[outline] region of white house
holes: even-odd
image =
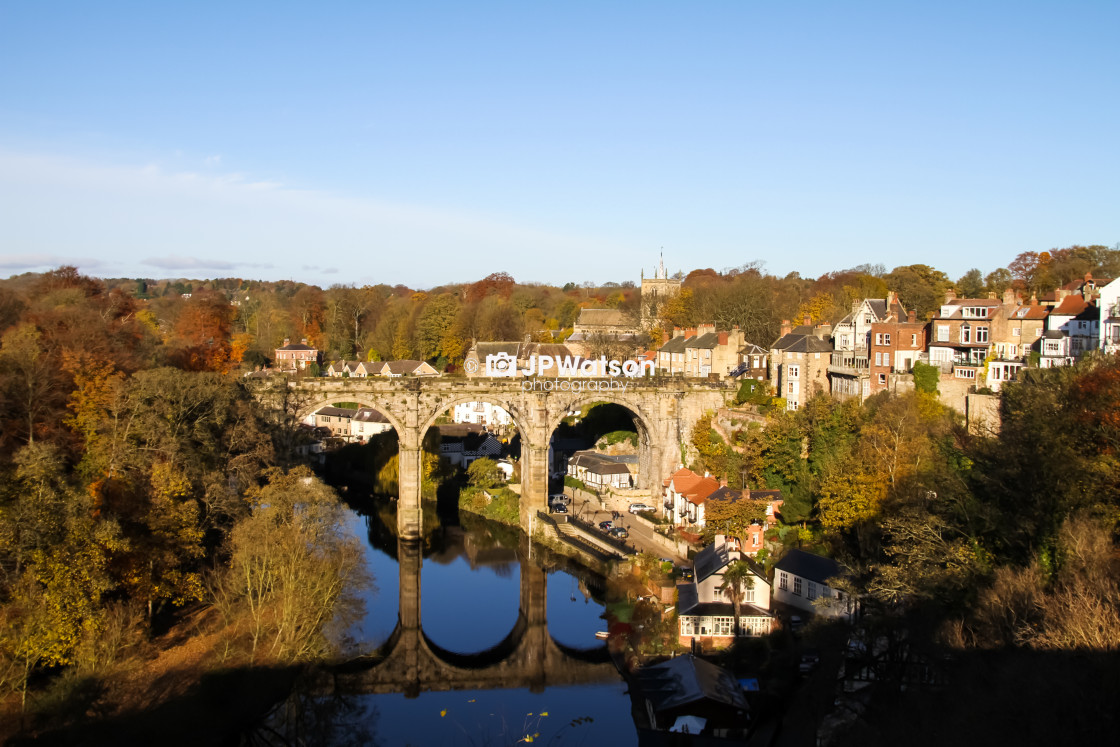
[[[607,486],[617,488],[629,488],[634,486],[634,476],[637,469],[637,456],[611,456],[588,450],[574,452],[567,464],[567,474],[592,486]]]
[[[350,435],[353,441],[364,441],[376,434],[392,430],[392,426],[383,414],[371,408],[359,408],[350,421],[351,430]]]
[[[1099,289],[1098,307],[1100,311],[1099,330],[1099,348],[1109,355],[1120,351],[1120,279],[1111,282]]]
[[[753,574],[749,583],[742,588],[743,597],[740,603],[740,626],[737,633],[740,637],[766,634],[772,630],[773,618],[770,612],[771,588],[763,569],[745,556],[737,539],[716,534],[715,542],[696,555],[694,563],[694,580],[690,583],[678,586],[678,611],[680,643],[688,646],[692,639],[715,639],[716,643],[729,643],[736,633],[734,629],[734,608],[730,590],[721,590],[726,570],[733,561],[742,560],[748,564]]]
[[[775,565],[773,600],[810,612],[834,617],[851,616],[853,609],[852,601],[847,594],[829,586],[831,580],[844,575],[844,571],[835,560],[797,549],[792,549]]]
[[[493,427],[510,425],[512,421],[509,413],[504,409],[489,402],[481,401],[458,403],[453,409],[452,419],[454,423],[470,423]]]

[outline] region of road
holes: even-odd
[[[569,488],[565,488],[564,493],[574,499],[568,509],[572,515],[597,527],[600,522],[606,520],[613,520],[615,526],[621,526],[629,530],[629,537],[624,541],[640,552],[648,552],[658,557],[669,557],[676,566],[686,564],[686,560],[675,555],[668,555],[660,544],[655,544],[653,538],[654,529],[642,522],[635,521],[633,516],[629,511],[630,499],[619,496],[607,496],[603,499],[581,490]],[[618,512],[618,519],[613,519],[612,512]],[[650,505],[649,499],[643,501]]]

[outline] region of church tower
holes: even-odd
[[[671,297],[679,294],[681,290],[682,280],[674,278],[669,278],[665,266],[662,252],[653,278],[645,278],[643,268],[641,282],[641,295],[642,325],[644,329],[649,329],[656,325],[659,307]]]

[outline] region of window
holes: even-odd
[[[1012,336],[1016,337],[1020,337],[1022,333],[1022,332],[1021,328],[1016,328],[1012,330]]]
[[[988,336],[989,328],[987,327],[981,326],[976,328],[975,333],[975,341],[978,343],[984,343],[988,342]]]
[[[976,375],[976,371],[974,369],[962,368],[956,368],[954,372],[957,378],[970,379],[974,379]]]
[[[917,334],[911,334],[911,346],[916,348],[917,344]]]
[[[878,376],[878,383],[881,385],[885,385],[887,382],[887,375],[884,373],[879,373]]]
[[[960,343],[970,343],[972,339],[971,328],[967,323],[960,328]]]
[[[814,600],[817,596],[817,591],[816,584],[810,580],[808,583],[808,588],[807,599]]]
[[[681,617],[681,634],[685,636],[689,636],[693,635],[694,626],[692,617]]]
[[[751,588],[745,589],[744,592],[743,601],[747,603],[755,603],[755,590],[752,586]]]
[[[890,335],[889,333],[876,333],[876,345],[881,346],[888,346],[891,344]]]
[[[987,318],[987,307],[964,307],[962,310],[962,317],[969,318]]]
[[[949,340],[949,325],[937,325],[937,341],[945,342]]]
[[[799,366],[795,365],[787,365],[787,378],[794,379],[799,378]]]
[[[793,594],[800,596],[802,594],[802,579],[797,576],[794,577]]]
[[[873,319],[871,315],[866,315],[864,318],[864,324],[869,325],[873,323]]]
[[[779,588],[784,591],[788,591],[788,574],[785,572],[780,572],[779,579]]]
[[[790,381],[787,385],[787,389],[789,394],[796,394],[796,382]]]
[[[881,366],[882,364],[882,354],[876,351],[875,356],[875,366]]]

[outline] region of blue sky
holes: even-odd
[[[71,264],[100,276],[289,278],[321,284],[386,282],[425,287],[507,271],[520,281],[634,281],[663,248],[669,269],[723,268],[761,259],[771,273],[813,276],[862,263],[931,264],[955,277],[974,265],[987,272],[1022,252],[1083,243],[1120,243],[1120,3],[1116,2],[738,2],[605,2],[120,3],[0,3],[0,274]]]

